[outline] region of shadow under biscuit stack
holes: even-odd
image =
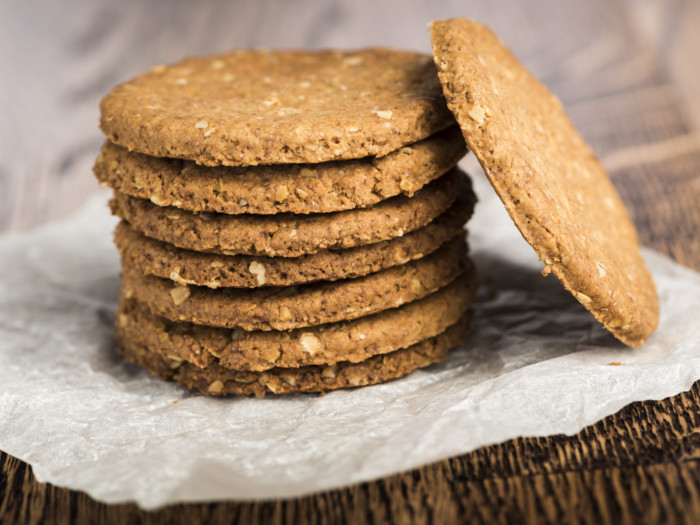
[[[467,177],[454,166],[466,152],[464,140],[446,106],[431,57],[414,53],[375,49],[356,52],[292,52],[240,51],[163,66],[114,89],[102,102],[102,128],[108,137],[93,170],[101,183],[114,189],[111,211],[122,219],[114,235],[121,256],[123,282],[115,329],[119,352],[151,373],[212,395],[317,392],[389,381],[441,360],[465,339],[471,327],[468,309],[474,297],[475,275],[467,254],[464,227],[476,202]]]

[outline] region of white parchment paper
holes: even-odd
[[[274,498],[305,494],[384,476],[515,437],[576,432],[635,400],[660,399],[687,389],[700,377],[700,276],[649,250],[643,253],[654,275],[662,303],[661,326],[642,349],[628,349],[611,338],[553,277],[542,278],[534,252],[522,239],[489,187],[478,174],[476,178],[480,200],[469,238],[483,283],[481,301],[475,308],[475,334],[446,361],[389,384],[331,393],[325,396],[305,395],[259,399],[210,399],[149,376],[114,353],[111,327],[118,293],[119,259],[110,239],[115,220],[107,214],[105,193],[95,197],[75,218],[24,234],[0,236],[0,449],[31,463],[37,479],[80,490],[106,502],[135,501],[146,509],[178,501]]]

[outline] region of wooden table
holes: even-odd
[[[635,219],[643,242],[700,271],[700,133],[700,58],[700,2],[655,0],[599,0],[455,3],[340,1],[209,2],[168,6],[154,2],[99,2],[82,5],[78,1],[5,3],[0,8],[0,69],[11,81],[0,84],[0,230],[20,230],[72,212],[96,187],[88,171],[102,139],[96,129],[98,100],[112,85],[157,63],[171,61],[183,55],[246,46],[301,47],[385,45],[428,50],[427,20],[466,15],[491,25],[535,73],[559,95],[580,130],[602,158]],[[27,464],[0,452],[0,523],[289,523],[474,522],[700,523],[700,383],[687,392],[659,402],[637,402],[572,437],[520,438],[382,480],[289,501],[179,505],[148,513],[132,505],[105,506],[80,493],[36,482]]]

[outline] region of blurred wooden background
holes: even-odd
[[[169,2],[131,0],[115,1],[68,0],[60,2],[30,0],[0,3],[0,68],[3,80],[0,91],[0,231],[22,229],[71,213],[97,186],[90,176],[91,165],[102,138],[97,128],[99,99],[114,85],[148,69],[152,65],[174,61],[186,55],[219,51],[234,47],[357,47],[380,45],[429,51],[427,24],[430,19],[466,16],[488,24],[544,82],[559,95],[580,129],[609,167],[615,169],[638,158],[657,158],[671,152],[683,154],[699,148],[700,104],[696,100],[700,90],[700,2],[689,0],[554,0],[508,1],[300,0]]]
[[[700,0],[486,0],[464,1],[353,0],[187,1],[46,1],[0,2],[0,231],[18,231],[72,213],[97,187],[90,169],[103,138],[97,128],[99,100],[112,86],[159,63],[235,47],[298,48],[388,46],[429,51],[428,21],[464,15],[490,25],[537,76],[560,97],[572,118],[608,168],[638,226],[642,241],[699,270],[700,264],[700,100]],[[700,385],[663,402],[637,403],[574,436],[516,440],[376,482],[288,502],[180,506],[145,515],[132,505],[106,507],[81,494],[36,483],[27,465],[0,453],[0,523],[134,522],[157,523],[209,521],[214,522],[455,522],[471,519],[485,522],[564,521],[649,523],[700,522]]]

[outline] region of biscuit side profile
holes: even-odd
[[[127,150],[108,141],[103,146],[93,170],[99,182],[128,195],[150,200],[160,206],[173,206],[195,212],[215,212],[231,214],[326,213],[370,206],[388,198],[402,194],[410,197],[421,188],[453,168],[466,152],[463,138],[457,125],[419,142],[406,146],[381,158],[367,157],[362,159],[314,164],[301,164],[246,167],[203,167],[191,161],[153,157]]]

